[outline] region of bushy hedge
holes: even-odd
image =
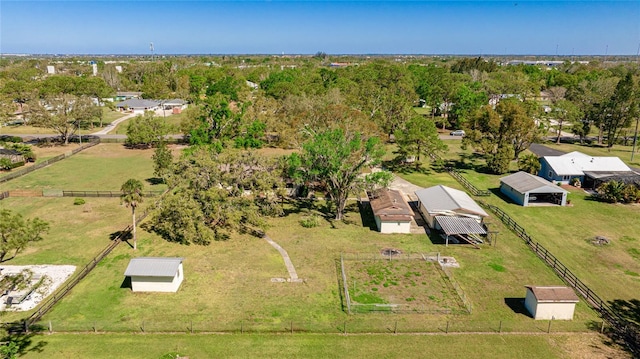
[[[635,203],[640,202],[640,188],[633,183],[627,184],[623,182],[613,180],[601,184],[597,189],[597,198],[603,201],[611,203]]]

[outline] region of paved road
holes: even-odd
[[[137,116],[137,114],[132,113],[127,115],[126,115],[115,120],[108,125],[103,129],[99,131],[92,133],[91,135],[99,136],[102,135],[106,135],[111,131],[115,129],[118,124],[130,118]]]
[[[559,156],[565,154],[566,154],[566,152],[550,148],[540,144],[534,143],[535,144],[531,144],[529,150],[539,157],[548,156]]]

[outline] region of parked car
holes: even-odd
[[[465,131],[463,130],[456,130],[449,133],[451,134],[449,135],[454,136],[465,136]]]

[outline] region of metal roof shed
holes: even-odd
[[[418,207],[429,227],[435,228],[435,216],[444,215],[474,218],[480,223],[482,223],[483,218],[488,216],[487,212],[478,205],[466,192],[441,185],[431,187],[418,190],[414,192],[418,200]]]
[[[500,191],[515,202],[523,206],[528,206],[532,204],[538,204],[542,203],[559,205],[563,206],[566,205],[567,196],[568,192],[560,187],[540,177],[521,171],[514,174],[501,178]]]
[[[131,283],[132,291],[136,292],[140,291],[153,292],[176,292],[184,278],[182,262],[184,258],[178,258],[170,257],[166,258],[156,257],[141,257],[131,259],[124,275],[131,278]]]
[[[525,286],[527,290],[525,301],[525,307],[536,320],[572,320],[576,304],[579,300],[572,288],[561,286]]]

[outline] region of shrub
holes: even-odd
[[[519,170],[526,172],[530,174],[536,175],[540,169],[541,165],[538,158],[535,154],[527,154],[521,156],[518,160],[518,164]]]
[[[314,214],[312,214],[300,220],[300,223],[303,227],[308,228],[312,228],[316,227],[320,225],[320,219],[318,215]]]
[[[84,199],[82,198],[75,198],[73,204],[76,205],[82,205],[86,203]]]

